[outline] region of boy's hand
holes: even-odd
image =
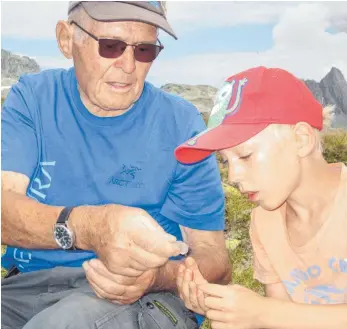
[[[185,302],[185,306],[189,309],[196,313],[204,315],[206,314],[207,309],[204,304],[205,297],[203,292],[198,290],[197,287],[198,284],[204,284],[208,283],[204,278],[201,273],[194,259],[189,256],[185,261],[185,263],[180,265],[178,270],[177,283],[178,290],[180,298]]]
[[[198,290],[200,290],[208,296],[204,299],[205,306],[208,310],[205,314],[211,321],[212,328],[234,328],[251,329],[262,328],[261,318],[264,313],[265,302],[265,298],[246,288],[238,285],[233,285],[225,286],[207,283],[198,286]]]

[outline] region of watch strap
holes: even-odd
[[[66,223],[72,211],[75,207],[65,207],[61,212],[59,215],[56,223],[58,224],[62,224],[66,225]]]

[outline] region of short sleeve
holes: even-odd
[[[12,87],[3,105],[2,111],[1,122],[2,142],[1,146],[2,164],[2,171],[11,171],[23,174],[30,178],[33,174],[37,166],[38,152],[36,132],[31,113],[33,110],[33,97],[30,86],[26,85],[22,79]]]
[[[262,244],[259,238],[256,222],[256,210],[252,210],[251,223],[249,232],[253,250],[253,255],[254,277],[255,279],[264,284],[270,284],[282,282],[274,269]]]
[[[221,182],[221,178],[216,158],[213,154],[210,157],[198,163],[191,165],[185,165],[179,162],[177,164],[175,176],[170,188],[165,202],[161,210],[162,215],[183,226],[195,229],[216,231],[224,229],[224,213],[225,207],[224,202],[224,195]],[[189,128],[185,140],[189,139],[204,130],[206,126],[200,114],[197,114]]]

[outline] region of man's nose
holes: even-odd
[[[136,68],[136,61],[134,55],[134,50],[132,46],[131,46],[126,47],[126,48],[121,56],[115,60],[114,65],[115,67],[120,68],[126,73],[129,74],[134,72]]]

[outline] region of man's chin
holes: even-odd
[[[98,104],[102,104],[102,108],[106,111],[126,111],[130,109],[133,105],[135,102],[134,97],[128,97],[131,95],[127,95],[127,97],[124,96],[126,95],[118,95],[116,96],[114,95],[110,97],[108,94],[108,96],[102,99],[100,99],[100,103]],[[105,101],[105,99],[110,101]]]
[[[133,104],[127,105],[121,104],[123,105],[114,104],[110,104],[103,107],[103,111],[104,110],[108,112],[120,112],[120,114],[124,113],[131,109],[133,106]]]

